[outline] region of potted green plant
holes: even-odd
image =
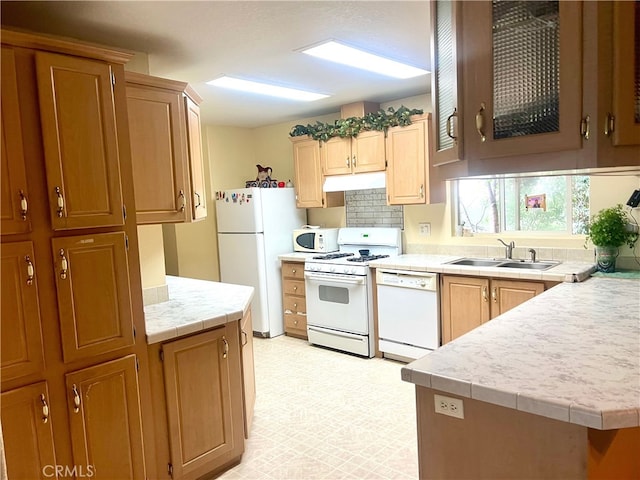
[[[621,204],[600,210],[596,215],[592,216],[588,226],[588,233],[585,242],[585,249],[589,241],[595,246],[596,254],[597,267],[599,271],[608,272],[614,272],[616,259],[618,255],[620,247],[626,244],[632,249],[638,239],[638,233],[634,232],[626,227],[631,220],[623,209]]]

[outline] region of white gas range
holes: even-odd
[[[305,261],[305,285],[307,304],[307,332],[310,343],[373,358],[375,352],[373,333],[373,293],[372,280],[368,261],[402,254],[401,232],[398,228],[364,227],[362,228],[341,228],[338,234],[339,253],[315,256]]]

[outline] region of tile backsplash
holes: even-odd
[[[346,227],[394,227],[403,229],[404,223],[403,206],[389,206],[386,202],[386,188],[378,189],[354,190],[345,192],[346,215]]]

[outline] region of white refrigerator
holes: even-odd
[[[284,333],[282,297],[281,266],[277,256],[293,252],[292,231],[306,224],[306,209],[297,209],[295,202],[295,192],[293,188],[246,188],[223,191],[217,194],[216,207],[220,273],[222,282],[227,283],[253,286],[255,291],[252,307],[253,332],[264,337],[274,337]]]

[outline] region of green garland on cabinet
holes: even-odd
[[[382,108],[376,112],[367,113],[364,117],[351,117],[344,119],[338,119],[333,124],[329,124],[318,121],[314,124],[300,125],[295,125],[290,132],[290,136],[294,137],[307,135],[315,140],[326,141],[333,137],[356,137],[359,132],[372,130],[383,131],[387,131],[388,128],[396,126],[407,126],[411,124],[411,116],[422,114],[424,110],[418,109],[409,109],[406,107],[402,106],[396,111],[393,107],[389,107],[386,112]]]

